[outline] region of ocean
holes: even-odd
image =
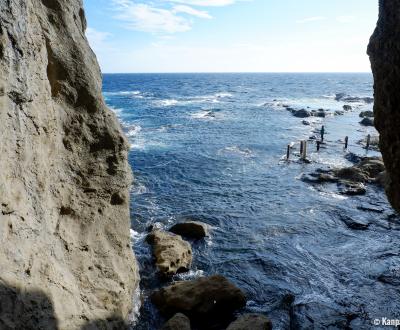
[[[372,104],[362,100],[373,95],[373,80],[370,74],[239,74],[104,74],[104,96],[109,107],[116,113],[131,145],[129,159],[135,178],[131,193],[131,237],[140,266],[143,303],[134,329],[158,329],[164,321],[148,298],[151,291],[169,283],[160,281],[155,272],[150,249],[145,240],[150,225],[167,229],[173,224],[187,218],[203,221],[211,226],[211,236],[203,241],[192,242],[194,262],[190,272],[175,276],[172,280],[184,280],[218,273],[223,275],[247,293],[248,301],[245,312],[263,313],[271,318],[275,329],[346,328],[369,329],[375,318],[400,318],[398,307],[400,276],[400,223],[387,201],[383,188],[369,184],[365,196],[343,196],[335,184],[313,185],[302,180],[303,176],[318,169],[351,166],[355,156],[377,156],[380,152],[363,148],[359,141],[377,133],[374,128],[360,125],[359,112],[372,109]],[[327,117],[296,118],[287,107],[310,110],[327,109]],[[308,140],[308,163],[300,162],[297,155],[299,140]],[[322,126],[326,127],[325,144],[317,153],[315,142]],[[361,230],[352,228],[342,220],[350,218],[368,224]],[[347,103],[338,97],[340,93],[359,98]],[[285,159],[288,144],[294,145],[289,163]],[[349,149],[343,150],[344,136],[349,136]],[[344,105],[351,105],[352,110],[341,113]]]

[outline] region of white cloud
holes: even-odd
[[[208,12],[195,9],[189,6],[185,5],[176,5],[178,6],[174,6],[173,11],[175,13],[183,13],[201,18],[211,19],[212,17]]]
[[[90,27],[88,27],[86,31],[86,36],[93,50],[96,51],[102,49],[108,48],[107,40],[113,35],[109,34],[111,33],[98,31]]]
[[[187,5],[200,6],[216,7],[221,6],[225,6],[233,4],[238,1],[236,0],[165,0],[163,1],[168,1],[185,4]]]
[[[310,17],[306,18],[296,21],[298,23],[305,23],[310,22],[321,21],[326,20],[326,17],[322,16],[313,16],[315,17]]]

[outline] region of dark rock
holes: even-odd
[[[310,125],[310,122],[305,120],[304,121],[303,119],[302,124],[308,126]]]
[[[359,168],[356,166],[352,166],[354,167],[349,167],[340,169],[335,171],[335,175],[340,179],[349,181],[362,183],[367,182],[369,178],[368,175]]]
[[[358,230],[364,230],[368,229],[369,225],[369,222],[366,220],[362,218],[352,218],[348,216],[344,215],[341,215],[340,218],[346,225],[348,227],[351,229]]]
[[[367,158],[363,160],[358,164],[357,163],[357,167],[364,172],[372,179],[376,178],[379,174],[385,171],[385,166],[383,162],[380,158]]]
[[[335,115],[344,115],[344,111],[336,110],[335,113]]]
[[[342,100],[346,95],[345,93],[337,93],[335,96],[335,100],[338,101]]]
[[[156,260],[156,265],[159,271],[164,275],[168,276],[187,271],[190,267],[192,260],[192,252],[190,244],[182,239],[179,235],[172,234],[156,229],[149,234],[146,239],[149,244],[152,245],[153,250],[153,254]]]
[[[184,315],[185,314],[177,313],[169,320],[164,325],[161,330],[191,330],[191,327],[189,318]]]
[[[200,239],[205,237],[208,236],[208,229],[207,225],[201,222],[195,221],[186,221],[188,222],[179,223],[170,228],[170,231],[176,234],[180,235],[184,237],[196,239]]]
[[[384,209],[380,208],[370,205],[360,205],[362,206],[358,206],[357,209],[363,211],[367,212],[382,213],[384,212]]]
[[[374,116],[374,115],[373,111],[362,111],[361,113],[360,111],[359,117],[362,118],[373,118]]]
[[[343,110],[348,111],[352,110],[352,106],[348,105],[343,105]]]
[[[209,319],[221,319],[229,316],[238,309],[243,308],[246,304],[246,298],[243,292],[222,276],[217,275],[206,278],[201,278],[191,281],[184,281],[178,282],[154,292],[151,296],[151,300],[164,316],[171,316],[177,313],[182,313],[188,316],[191,320],[195,320],[199,322]]]
[[[310,112],[305,109],[301,109],[299,110],[294,110],[292,113],[295,117],[302,118],[310,117],[311,116]]]
[[[351,196],[363,195],[366,194],[366,188],[364,184],[362,183],[354,183],[349,182],[345,183],[342,183],[341,189],[340,190],[341,194]]]
[[[372,118],[367,117],[363,118],[360,122],[361,125],[368,126],[374,126],[374,119]]]
[[[248,329],[255,330],[272,330],[272,323],[268,318],[263,315],[257,314],[245,314],[232,323],[228,326],[227,330],[250,330]]]
[[[389,269],[385,272],[383,274],[379,275],[377,279],[381,282],[383,283],[392,285],[397,287],[400,286],[400,267],[397,269]]]
[[[400,102],[398,86],[400,86],[400,16],[399,5],[397,0],[381,0],[379,3],[379,18],[376,29],[370,40],[368,48],[368,53],[370,57],[374,79],[374,88],[375,102],[374,106],[375,120],[376,127],[380,134],[381,140],[380,146],[387,172],[387,182],[386,191],[389,199],[395,209],[400,212],[400,173],[398,165],[400,161],[400,132],[399,128],[400,114]]]

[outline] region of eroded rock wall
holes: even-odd
[[[371,38],[368,51],[371,61],[374,78],[375,102],[374,108],[375,116],[375,125],[380,134],[380,146],[387,171],[388,177],[386,190],[390,201],[396,210],[400,212],[400,104],[400,0],[380,0],[379,3],[380,10],[378,23],[375,31]]]
[[[32,323],[32,328],[54,328],[54,323],[61,329],[77,329],[91,322],[98,324],[107,319],[119,322],[127,318],[132,306],[132,296],[138,281],[136,262],[130,245],[129,228],[129,190],[131,175],[127,160],[127,144],[115,117],[105,105],[101,93],[101,75],[95,56],[89,47],[85,35],[86,22],[81,0],[0,0],[0,243],[0,329]],[[45,307],[35,309],[35,298],[41,296]]]

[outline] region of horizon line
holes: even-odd
[[[149,71],[147,72],[102,72],[103,75],[120,74],[372,74],[372,71],[198,71],[200,72],[192,71],[183,71],[181,72],[177,71],[165,72]]]

